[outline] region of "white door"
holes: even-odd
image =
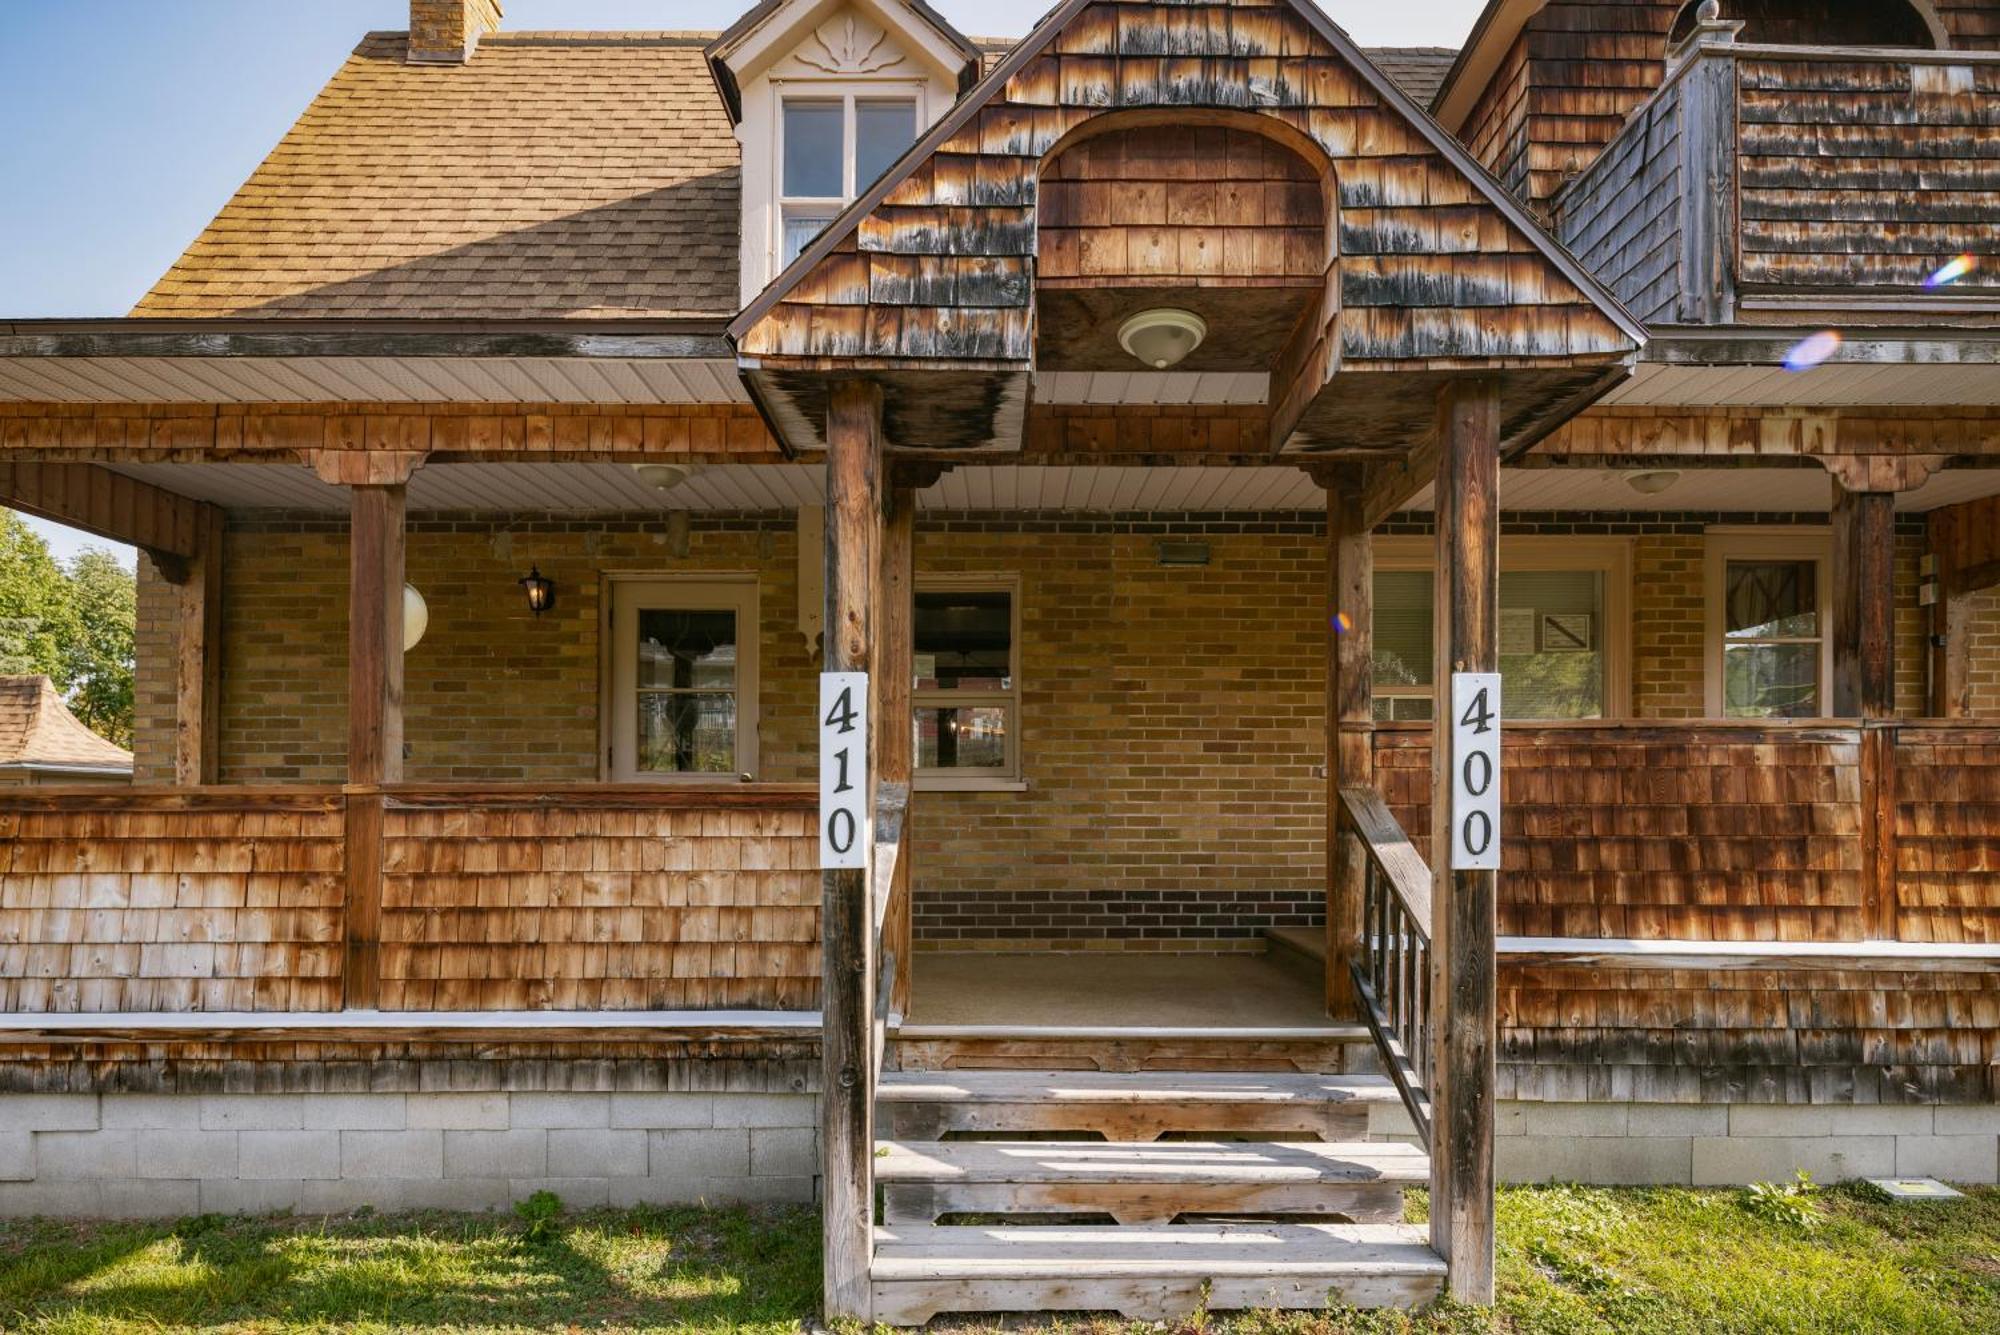
[[[757,590],[753,579],[736,580],[620,580],[612,583],[609,778],[620,783],[756,775],[757,766]]]

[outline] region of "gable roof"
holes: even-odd
[[[132,754],[93,733],[71,713],[48,676],[0,676],[0,768],[80,769],[130,773],[133,763]]]
[[[988,105],[1001,99],[1013,77],[1046,52],[1086,11],[1097,5],[1117,6],[1123,0],[1063,0],[874,185],[839,215],[729,326],[729,335],[740,344],[834,252],[851,247],[862,224],[937,153],[968,128]],[[1616,325],[1634,349],[1645,345],[1646,331],[1609,290],[1548,233],[1528,209],[1481,165],[1465,146],[1446,132],[1311,0],[1277,0],[1272,8],[1293,11],[1425,144],[1458,171],[1485,204],[1497,212],[1594,307]],[[1016,138],[1045,137],[1026,108]],[[1092,113],[1122,109],[1119,103],[1074,108]],[[1214,0],[1214,8],[1230,0]]]
[[[778,15],[793,0],[762,0],[713,40],[705,52],[716,83],[734,123],[742,118],[741,91],[729,60],[736,50],[770,19]],[[983,70],[984,49],[980,43],[964,35],[924,0],[884,0],[885,5],[899,5],[960,56],[960,93],[969,88]]]
[[[498,32],[483,38],[476,58],[461,66],[411,66],[404,61],[405,34],[370,33],[245,185],[135,308],[135,316],[183,318],[708,318],[720,325],[739,308],[740,153],[705,57],[716,33]],[[1419,95],[1446,55],[1398,51],[1390,61]],[[990,68],[1016,45],[1009,39],[979,39],[975,44]]]

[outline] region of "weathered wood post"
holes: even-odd
[[[874,994],[873,935],[867,870],[830,870],[823,872],[822,1083],[821,1145],[823,1201],[825,1317],[866,1321],[870,1318],[869,1266],[872,1248],[873,1194],[872,1018]],[[849,379],[833,385],[827,423],[825,671],[872,671],[883,515],[882,395],[879,385]]]
[[[176,786],[191,787],[217,783],[219,777],[221,647],[224,516],[219,506],[200,506],[197,554],[178,573],[182,576],[174,586],[175,650],[175,720],[174,765]]]
[[[1843,718],[1886,719],[1895,714],[1895,636],[1894,629],[1895,493],[1884,491],[1851,492],[1836,479],[1832,516],[1833,552],[1831,575],[1833,586],[1833,705],[1835,714]]]
[[[400,481],[350,486],[350,615],[348,721],[348,793],[346,799],[346,951],[344,1003],[348,1009],[372,1009],[378,1004],[380,985],[379,940],[385,800],[379,787],[401,780],[403,765],[404,608],[406,484]]]
[[[901,470],[887,490],[880,558],[879,598],[875,658],[877,664],[874,721],[877,751],[876,776],[881,783],[912,785],[914,766],[912,699],[914,673],[914,568],[915,488]],[[912,905],[910,900],[913,808],[906,808],[899,861],[899,888],[885,922],[885,948],[894,955],[893,1010],[907,1014],[910,993]]]
[[[1440,395],[1434,513],[1436,518],[1434,734],[1433,743],[1433,1103],[1431,1240],[1448,1264],[1448,1290],[1461,1301],[1490,1305],[1494,1296],[1495,1190],[1493,1147],[1496,1075],[1496,935],[1497,871],[1451,871],[1452,674],[1498,669],[1499,402],[1496,382],[1486,378],[1450,384]]]
[[[1325,999],[1329,1016],[1354,1020],[1359,1014],[1351,967],[1358,957],[1362,931],[1367,861],[1359,836],[1347,827],[1340,798],[1342,787],[1373,785],[1373,699],[1372,695],[1373,563],[1372,536],[1365,517],[1365,473],[1356,466],[1316,471],[1315,478],[1327,490],[1328,560],[1327,652],[1326,825],[1328,883],[1326,908],[1327,956]]]

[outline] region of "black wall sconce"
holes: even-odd
[[[537,616],[553,608],[555,600],[555,582],[541,574],[538,567],[531,567],[530,574],[517,581],[524,591],[531,611]]]

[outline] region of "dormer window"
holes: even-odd
[[[918,104],[915,97],[891,97],[848,91],[835,94],[815,90],[810,94],[783,97],[780,124],[780,208],[782,232],[778,268],[789,265],[833,218],[865,188],[874,182],[914,143],[918,132]]]

